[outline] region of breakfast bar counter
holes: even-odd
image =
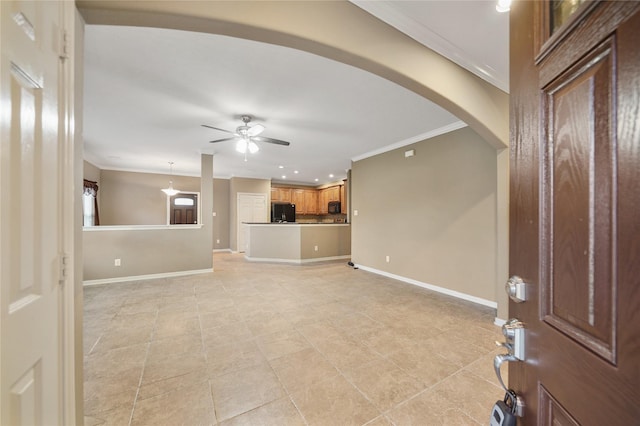
[[[246,231],[246,238],[245,259],[252,261],[295,263],[303,263],[344,259],[350,259],[351,241],[350,224],[340,223],[245,223]]]

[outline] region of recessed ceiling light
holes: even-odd
[[[329,177],[332,178],[335,176],[333,174],[329,174]]]
[[[295,169],[294,174],[298,174],[299,172],[300,171],[296,170]]]
[[[286,175],[282,175],[282,179],[286,179]]]
[[[320,180],[317,178],[315,178],[314,181],[317,182]]]
[[[279,169],[283,169],[285,167],[283,165],[279,165],[278,167]]]

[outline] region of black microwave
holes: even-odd
[[[328,204],[328,213],[331,214],[340,214],[341,212],[341,203],[338,201],[330,201]]]

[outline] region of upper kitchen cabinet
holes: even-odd
[[[333,186],[321,189],[318,192],[318,214],[328,214],[328,203],[334,201],[341,201],[341,190],[342,184]]]
[[[317,190],[313,189],[314,190],[305,190],[304,194],[305,214],[318,214],[318,194]]]
[[[341,212],[344,214],[346,214],[348,210],[347,201],[346,185],[346,181],[344,181],[344,184],[340,186],[340,192]]]
[[[276,187],[271,187],[271,202],[283,202],[292,203],[292,188]]]
[[[296,208],[296,214],[301,215],[305,214],[310,215],[324,215],[328,214],[328,203],[337,201],[341,202],[341,209],[342,213],[346,213],[347,209],[346,202],[346,182],[338,184],[320,189],[312,188],[273,186],[271,189],[271,202],[282,202],[295,204]]]
[[[292,189],[292,203],[295,204],[295,210],[296,214],[306,214],[306,208],[304,196],[305,190],[303,189]]]
[[[311,189],[293,188],[292,191],[292,202],[296,207],[296,214],[317,214],[318,208],[318,193],[316,189]]]

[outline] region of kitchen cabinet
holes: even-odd
[[[318,191],[314,189],[309,189],[294,188],[292,191],[292,203],[294,203],[296,207],[296,214],[317,214],[318,200]]]
[[[304,196],[304,191],[306,190],[300,189],[292,189],[291,196],[291,201],[295,206],[295,211],[297,215],[306,213],[306,208]]]
[[[314,214],[324,215],[328,214],[328,202],[337,201],[341,202],[341,210],[343,214],[347,212],[346,202],[345,185],[341,184],[319,189],[312,188],[274,187],[271,188],[271,202],[286,202],[295,204],[296,208],[296,214],[300,215],[305,214],[309,215]]]
[[[318,191],[318,213],[321,214],[328,214],[328,193],[326,189],[322,189]]]
[[[326,189],[328,194],[327,198],[327,202],[338,201],[340,201],[340,186],[333,186]]]
[[[318,191],[314,189],[311,190],[305,190],[304,194],[305,214],[318,214]]]
[[[320,189],[318,192],[318,214],[328,214],[328,203],[334,201],[341,201],[341,189],[342,185],[338,185]]]
[[[271,187],[271,202],[285,202],[292,203],[292,188],[276,187]]]

